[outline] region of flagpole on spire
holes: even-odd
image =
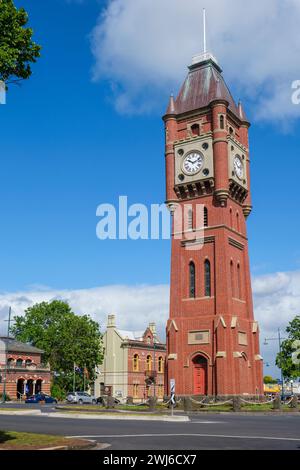
[[[204,55],[207,51],[206,36],[206,10],[204,7],[203,12],[203,43],[204,51],[203,49]]]

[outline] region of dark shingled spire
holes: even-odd
[[[189,73],[183,85],[175,102],[176,113],[179,114],[185,113],[207,107],[213,102],[217,100],[222,100],[227,102],[230,110],[238,117],[240,118],[239,110],[228,88],[222,75],[222,70],[211,55],[209,58],[192,64],[189,68]]]

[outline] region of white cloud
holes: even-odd
[[[177,90],[193,55],[202,49],[202,8],[206,6],[208,21],[208,40],[209,48],[217,57],[225,69],[225,74],[228,81],[236,86],[242,96],[250,100],[253,106],[253,115],[258,119],[296,118],[300,116],[300,106],[293,105],[291,101],[291,82],[300,78],[299,62],[300,42],[299,32],[300,9],[298,0],[253,0],[247,3],[236,0],[133,0],[110,0],[106,9],[101,15],[92,33],[92,48],[95,59],[93,75],[95,80],[108,79],[112,86],[112,92],[116,108],[121,112],[143,112],[161,108],[162,99],[166,105],[168,93]]]
[[[63,300],[68,302],[76,313],[80,315],[85,314],[89,314],[100,323],[102,332],[105,328],[108,314],[113,313],[117,314],[117,323],[119,327],[124,329],[141,330],[145,328],[151,321],[156,321],[161,335],[164,335],[165,327],[165,323],[168,313],[168,303],[169,297],[168,286],[146,286],[141,285],[137,286],[114,286],[107,286],[96,288],[77,290],[52,290],[43,286],[26,291],[11,293],[4,293],[0,294],[0,330],[3,335],[7,326],[4,322],[8,315],[8,309],[11,305],[13,315],[22,315],[27,307],[39,302],[57,299]]]
[[[53,290],[44,286],[37,286],[26,291],[0,294],[0,333],[4,333],[7,325],[4,321],[8,314],[8,307],[12,306],[13,315],[22,315],[25,309],[34,303],[59,299],[67,301],[78,315],[89,314],[100,323],[102,330],[105,329],[108,314],[115,313],[117,317],[117,324],[121,329],[134,330],[143,330],[152,321],[156,322],[161,339],[165,340],[165,327],[168,316],[169,302],[169,285],[155,285],[119,286],[115,285],[81,290]],[[271,341],[267,347],[263,345],[264,338],[276,337],[278,327],[283,333],[287,325],[296,315],[300,315],[300,271],[276,273],[265,276],[254,277],[253,284],[255,315],[260,324],[262,352],[266,362],[269,362],[271,367],[265,371],[278,377],[278,372],[274,366],[274,359],[278,350],[278,341]]]

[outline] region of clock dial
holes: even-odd
[[[234,170],[236,175],[239,179],[243,179],[244,175],[244,166],[242,161],[240,157],[241,156],[236,155],[233,162]]]
[[[204,161],[204,159],[203,155],[199,152],[190,152],[184,159],[182,167],[183,171],[188,175],[194,175],[198,173],[201,169],[203,165]]]

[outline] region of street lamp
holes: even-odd
[[[291,390],[291,394],[293,397],[293,385],[294,381],[292,380],[290,380]]]
[[[278,341],[279,347],[279,353],[283,352],[282,351],[282,341],[286,338],[282,338],[281,335],[280,329],[278,327],[278,336],[275,338],[265,338],[264,345],[266,346],[268,345],[268,341],[272,341],[274,340]],[[284,385],[283,372],[282,367],[280,368],[281,374],[281,385],[282,383],[281,392],[281,398],[283,401],[284,397]]]

